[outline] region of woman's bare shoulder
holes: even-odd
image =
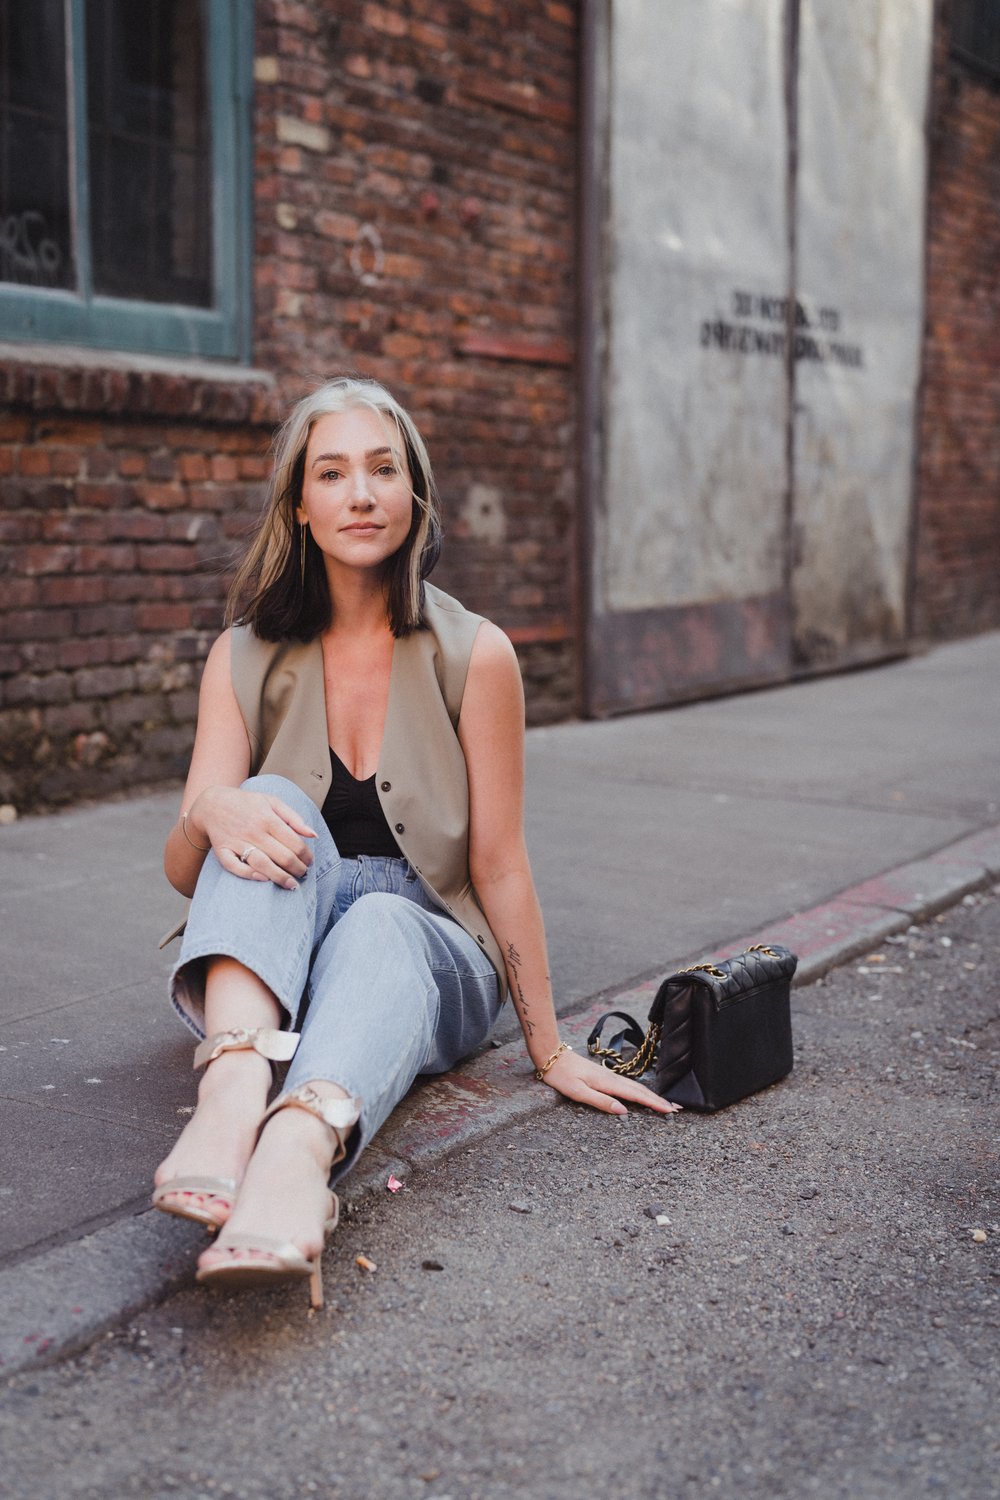
[[[509,677],[512,669],[520,677],[516,653],[510,639],[502,629],[487,619],[483,619],[478,628],[470,658],[469,668],[470,674],[497,674]]]
[[[226,629],[215,639],[206,658],[201,683],[201,690],[203,698],[208,694],[216,695],[221,692],[228,697],[232,690],[231,668],[232,654],[232,627]]]
[[[470,659],[460,723],[468,728],[470,724],[485,728],[502,720],[506,723],[523,722],[524,705],[522,681],[516,653],[508,636],[492,622],[484,620],[478,630]]]

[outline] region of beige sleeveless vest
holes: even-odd
[[[472,647],[482,619],[438,589],[425,584],[425,618],[428,628],[395,640],[383,742],[376,777],[379,800],[398,844],[428,891],[478,943],[496,968],[502,997],[506,995],[506,973],[501,954],[471,884],[468,861],[469,805],[466,763],[456,732]],[[321,641],[264,643],[246,626],[232,629],[232,681],[251,744],[251,774],[278,774],[290,779],[321,808],[331,781]]]

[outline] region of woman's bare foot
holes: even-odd
[[[330,1129],[317,1119],[298,1109],[284,1109],[275,1114],[266,1126],[248,1164],[234,1208],[217,1240],[198,1258],[200,1271],[226,1262],[228,1236],[294,1245],[308,1261],[319,1255],[324,1244],[324,1227],[333,1207],[328,1181],[333,1148]],[[265,1262],[279,1258],[264,1248],[249,1253]],[[245,1259],[248,1251],[241,1247],[238,1254]]]
[[[189,1177],[216,1179],[201,1192],[182,1189],[161,1198],[157,1206],[194,1217],[219,1227],[228,1219],[236,1192],[251,1155],[271,1084],[271,1063],[250,1049],[222,1053],[209,1064],[199,1084],[197,1109],[170,1152],[153,1176],[157,1188],[174,1180]]]

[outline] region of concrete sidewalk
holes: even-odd
[[[533,730],[528,737],[528,837],[549,933],[554,982],[570,1040],[581,1037],[599,998],[646,1010],[658,974],[703,955],[735,951],[760,935],[787,942],[802,955],[801,982],[1000,874],[1000,636],[992,634],[885,667],[621,720]],[[169,958],[155,947],[179,905],[160,873],[162,839],[176,812],[176,790],[18,823],[0,830],[0,942],[2,946],[0,1104],[4,1143],[0,1292],[9,1314],[0,1349],[3,1373],[66,1352],[187,1276],[203,1237],[196,1228],[147,1211],[150,1178],[195,1097],[189,1041],[163,1001]],[[390,1169],[402,1176],[513,1117],[556,1105],[555,1096],[531,1080],[512,1014],[500,1024],[501,1043],[459,1071],[418,1090],[393,1119],[351,1180],[346,1197],[383,1187]]]

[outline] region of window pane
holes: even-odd
[[[87,0],[87,67],[90,197],[94,289],[103,294],[198,306],[212,305],[212,282],[210,125],[206,79],[208,18],[205,0]]]
[[[952,39],[955,50],[969,61],[978,64],[993,74],[1000,74],[1000,11],[995,0],[956,0],[952,16]]]
[[[69,193],[66,64],[63,0],[0,0],[0,281],[43,287],[70,287],[74,281]]]

